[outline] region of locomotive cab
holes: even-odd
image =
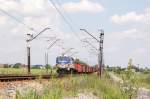
[[[57,73],[62,74],[67,74],[72,72],[76,72],[73,70],[75,70],[74,67],[74,59],[71,57],[64,56],[60,56],[56,58],[56,65],[58,69],[57,68]]]

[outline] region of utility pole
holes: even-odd
[[[99,66],[99,75],[102,76],[103,71],[104,67],[103,58],[103,44],[104,36],[104,32],[101,28],[100,32],[100,36],[99,39],[100,37],[99,48],[99,52],[98,56],[99,60],[98,58],[99,64],[98,63]]]
[[[85,29],[81,29],[79,30],[83,31],[89,35],[97,41],[99,45],[98,54],[98,73],[96,74],[100,75],[101,78],[102,74],[102,70],[104,65],[103,62],[103,43],[104,35],[104,31],[103,30],[99,30],[101,31],[99,39],[100,37],[100,40],[99,40],[90,33]],[[87,43],[92,46],[92,44],[88,42]],[[95,47],[95,49],[96,49],[96,48]]]
[[[30,53],[31,54],[30,52],[31,48],[31,41],[33,41],[35,39],[41,34],[45,31],[51,28],[46,28],[44,29],[35,36],[33,38],[33,35],[29,34],[27,34],[27,41],[26,39],[27,47],[27,60],[28,70],[28,74],[30,74],[30,67],[31,61],[30,63],[31,59]]]
[[[45,54],[45,58],[46,66],[48,66],[48,59],[49,61],[48,56],[48,51],[52,46],[53,48],[54,44],[55,44],[61,39],[56,39],[55,41],[50,44],[46,50]],[[47,70],[48,73],[48,68],[46,68]],[[52,70],[51,68],[51,72],[52,74]]]
[[[29,34],[27,34],[27,41],[26,39],[27,45],[27,62],[28,70],[28,74],[30,74],[30,51],[31,47],[30,49],[31,45],[31,42],[30,41],[33,37],[33,35]]]

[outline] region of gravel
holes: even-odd
[[[136,99],[150,99],[150,89],[142,88],[140,88],[137,95]]]
[[[91,92],[87,92],[85,93],[79,93],[77,96],[73,97],[64,97],[61,99],[100,99]]]
[[[25,93],[29,90],[34,90],[39,94],[41,94],[43,90],[43,85],[38,82],[34,81],[29,81],[21,82],[17,81],[15,82],[10,82],[2,83],[2,85],[4,85],[0,90],[0,99],[15,99],[17,92],[19,92],[19,94],[23,95]]]

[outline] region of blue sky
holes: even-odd
[[[52,28],[51,30],[44,33],[40,36],[55,36],[61,39],[61,42],[58,42],[53,48],[49,50],[49,63],[55,64],[55,57],[59,55],[64,51],[72,47],[75,49],[69,54],[77,51],[79,53],[73,56],[78,57],[90,64],[96,64],[97,56],[91,53],[91,48],[79,40],[75,35],[77,34],[82,40],[90,37],[83,32],[78,29],[85,28],[95,36],[98,37],[98,29],[100,28],[104,29],[105,33],[104,52],[105,63],[112,66],[127,66],[129,58],[132,58],[135,65],[140,64],[141,67],[150,67],[149,60],[150,50],[150,38],[149,30],[150,20],[150,0],[126,0],[122,1],[118,0],[57,0],[53,0],[56,5],[72,26],[76,34],[73,33],[63,19],[57,12],[50,2],[47,0],[0,0],[0,8],[6,11],[26,25],[23,25],[15,21],[4,13],[0,12],[0,46],[1,44],[0,53],[0,63],[14,63],[19,62],[26,63],[26,43],[25,41],[26,37],[26,33],[30,33],[37,34],[34,32],[29,30],[27,27],[33,27],[37,32],[48,26]],[[54,41],[48,42],[44,39],[38,39],[32,42],[32,64],[44,64],[44,54],[46,47],[50,43]],[[90,39],[90,41],[94,46],[98,47],[98,45],[95,41]],[[82,47],[86,45],[86,48]]]

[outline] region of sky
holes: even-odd
[[[25,64],[27,63],[26,42],[27,36],[25,36],[29,33],[34,35],[34,36],[47,27],[52,28],[44,32],[34,40],[31,43],[31,64],[45,64],[45,52],[47,48],[50,44],[55,41],[54,37],[61,40],[48,50],[49,56],[49,63],[55,66],[55,61],[56,57],[70,48],[74,48],[69,52],[65,55],[70,55],[74,53],[73,57],[78,58],[92,65],[97,63],[97,51],[82,40],[87,40],[93,44],[94,46],[98,48],[98,43],[83,31],[80,31],[81,28],[85,29],[93,35],[99,39],[99,29],[103,29],[105,33],[104,40],[104,60],[105,64],[112,66],[119,66],[126,67],[130,58],[133,60],[133,64],[135,65],[139,64],[140,67],[150,67],[149,59],[150,51],[150,27],[150,0],[86,0],[0,0],[0,59],[0,63],[6,63],[11,64],[19,62]],[[61,16],[52,4],[52,2],[55,4],[61,14]]]

